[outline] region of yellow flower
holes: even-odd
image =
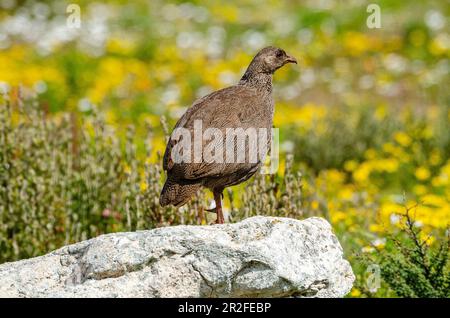
[[[325,170],[325,178],[327,182],[328,183],[334,185],[342,184],[345,180],[345,174],[335,169]]]
[[[336,212],[331,212],[330,215],[332,223],[337,223],[341,221],[346,219],[348,216],[347,214],[341,211],[334,211]]]
[[[419,234],[419,239],[423,242],[428,245],[430,245],[435,241],[435,237],[426,233],[423,231],[422,230]]]
[[[377,105],[374,115],[378,120],[382,120],[386,117],[387,113],[386,109],[386,105],[382,104],[378,106]]]
[[[358,288],[353,288],[350,294],[352,297],[359,297],[361,294],[360,290],[356,289]]]
[[[398,158],[402,156],[403,154],[402,148],[399,147],[393,144],[388,142],[383,145],[383,151],[394,156]]]
[[[450,160],[448,160],[445,166],[441,168],[441,170],[442,174],[448,176],[446,177],[450,177]]]
[[[384,162],[385,166],[385,170],[388,172],[393,172],[397,171],[399,164],[397,160],[392,158],[390,159],[385,159]]]
[[[299,107],[295,105],[287,104],[280,103],[277,107],[281,111],[275,112],[274,122],[276,126],[280,126],[290,124],[296,124],[305,129],[313,128],[317,130],[319,126],[319,132],[321,120],[327,113],[327,109],[324,105],[320,105],[308,103]]]
[[[347,32],[344,36],[343,43],[345,47],[349,52],[352,55],[358,56],[367,51],[371,49],[371,45],[370,38],[365,35],[365,34],[357,32]]]
[[[437,150],[432,151],[431,155],[430,153],[429,161],[431,165],[435,166],[441,163],[441,156],[439,150],[435,149]]]
[[[425,194],[428,191],[426,186],[425,186],[421,184],[418,184],[414,186],[413,191],[416,194],[420,196]]]
[[[427,180],[430,176],[431,174],[429,170],[425,167],[420,167],[416,169],[415,174],[416,178],[421,181]]]
[[[105,113],[105,119],[106,123],[110,124],[114,124],[116,121],[116,114],[115,112],[111,110],[107,110]]]
[[[390,202],[386,202],[382,204],[381,209],[381,216],[385,217],[390,218],[391,214],[399,214],[404,211],[404,207],[401,205],[394,203]]]
[[[367,150],[366,151],[364,155],[367,159],[373,159],[375,158],[377,153],[376,152],[374,149],[371,148]]]
[[[410,136],[403,132],[397,132],[396,134],[395,132],[394,138],[396,142],[405,147],[409,146],[411,144],[412,140]]]
[[[448,41],[448,37],[445,36],[447,35],[440,34],[434,38],[428,46],[430,53],[436,56],[448,53],[449,49]]]
[[[362,164],[353,172],[353,176],[354,180],[360,183],[363,183],[368,180],[369,177],[372,169],[371,169],[370,165],[366,162]]]
[[[319,202],[315,200],[314,199],[311,203],[311,208],[315,210],[317,210],[319,207]]]
[[[435,187],[441,187],[447,185],[449,181],[449,178],[447,176],[443,175],[440,175],[433,178],[432,179],[432,185]]]
[[[374,170],[378,171],[387,172],[391,173],[397,171],[399,164],[396,158],[387,158],[385,159],[373,160],[371,162],[373,166]]]
[[[147,182],[143,181],[140,183],[140,189],[143,193],[144,192],[147,190],[148,186]]]
[[[124,165],[124,171],[126,174],[130,174],[131,172],[131,167],[129,165],[125,164]]]
[[[422,132],[422,136],[426,139],[431,139],[433,136],[433,129],[430,127],[425,127]]]
[[[343,199],[344,200],[348,200],[352,199],[353,195],[353,192],[351,188],[347,187],[343,187],[339,192],[339,197]]]
[[[348,160],[350,161],[346,161],[344,165],[344,169],[348,171],[352,171],[356,169],[357,165],[357,162],[353,160]]]
[[[432,205],[437,207],[441,207],[445,205],[446,203],[446,202],[445,198],[437,195],[431,194],[429,194],[422,197],[421,196],[421,201],[426,205]]]
[[[378,224],[372,224],[369,226],[369,230],[372,232],[374,232],[379,233],[384,231],[384,230],[383,226],[382,226]]]
[[[146,163],[148,165],[153,163],[152,158],[150,157],[146,157],[145,161],[145,165]]]

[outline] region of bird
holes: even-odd
[[[167,175],[159,200],[161,206],[173,205],[179,207],[187,203],[199,189],[206,188],[212,191],[216,207],[207,211],[215,212],[217,216],[216,223],[223,224],[224,220],[222,206],[223,192],[225,188],[244,182],[254,175],[263,164],[263,157],[257,160],[240,162],[215,162],[205,160],[203,153],[197,160],[192,160],[192,153],[185,152],[190,160],[181,160],[173,154],[175,149],[185,137],[175,136],[174,132],[178,129],[183,129],[195,135],[195,123],[201,122],[201,131],[205,132],[209,128],[213,128],[223,133],[230,128],[238,129],[261,128],[269,130],[273,129],[274,103],[272,82],[274,72],[288,63],[293,63],[297,64],[297,60],[280,48],[270,46],[262,49],[254,56],[240,80],[237,84],[213,92],[197,100],[186,111],[175,125],[174,130],[168,140],[163,158],[163,169]],[[242,150],[242,144],[232,146],[236,154],[248,151],[249,144],[247,142]],[[271,133],[267,133],[267,153],[270,147]],[[201,140],[200,144],[205,148],[208,140]],[[223,143],[220,138],[218,142]],[[185,149],[179,152],[184,153]]]

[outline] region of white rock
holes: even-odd
[[[235,224],[207,226],[174,226],[130,233],[113,233],[64,247],[44,256],[0,265],[0,297],[289,297],[342,297],[350,291],[354,278],[350,264],[343,257],[342,249],[328,222],[320,218],[311,218],[301,221],[286,218],[264,217],[254,217]]]

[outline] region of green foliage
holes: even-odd
[[[374,108],[362,107],[359,111],[355,113],[356,117],[352,118],[348,116],[348,109],[342,109],[330,111],[325,118],[326,128],[323,133],[318,132],[316,127],[307,130],[301,134],[293,134],[296,147],[296,155],[316,172],[326,169],[337,168],[343,168],[344,163],[349,160],[356,160],[363,161],[365,151],[371,148],[381,148],[382,144],[387,140],[394,130],[401,123],[397,123],[393,120],[394,116],[390,116],[385,119],[378,119],[374,114]]]
[[[385,249],[379,250],[379,262],[381,270],[381,275],[384,280],[395,293],[398,297],[419,297],[423,298],[438,297],[450,297],[450,236],[448,228],[446,232],[447,237],[442,240],[438,240],[439,244],[429,244],[430,237],[421,238],[422,229],[417,224],[411,216],[410,212],[412,208],[406,208],[405,214],[401,215],[402,221],[402,226],[399,234],[394,235],[390,235]]]
[[[102,117],[95,113],[86,119],[77,119],[74,114],[65,114],[58,118],[47,118],[35,103],[28,102],[23,104],[20,99],[14,108],[8,101],[0,109],[0,262],[15,260],[39,255],[64,245],[113,231],[143,229],[172,224],[196,224],[200,222],[197,218],[198,202],[202,202],[202,196],[190,203],[186,211],[194,211],[188,215],[181,215],[173,208],[160,208],[158,201],[159,193],[161,189],[161,169],[159,164],[150,164],[138,159],[133,141],[133,128],[129,127],[126,140],[121,142],[110,127],[106,126]],[[151,152],[151,145],[147,143],[147,153]]]
[[[278,216],[296,218],[298,219],[304,217],[304,212],[301,208],[302,194],[302,180],[301,173],[293,171],[293,155],[287,155],[286,160],[286,166],[283,176],[271,175],[257,174],[254,178],[251,183],[245,186],[240,193],[242,205],[238,208],[231,204],[231,213],[233,220],[239,220],[262,214],[272,216]],[[233,190],[228,189],[228,193],[230,198],[230,202],[233,203]]]

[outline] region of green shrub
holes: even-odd
[[[33,102],[20,100],[13,106],[7,101],[0,108],[0,263],[39,255],[64,245],[106,233],[116,231],[145,229],[172,224],[197,224],[201,222],[197,211],[203,202],[201,194],[194,199],[183,214],[170,207],[163,208],[157,203],[162,184],[160,164],[147,163],[139,159],[136,150],[133,128],[129,127],[124,142],[119,139],[113,129],[106,125],[100,115],[95,112],[87,118],[77,118],[75,114],[65,114],[56,118],[50,118]],[[151,151],[151,139],[147,138],[147,153]]]
[[[386,245],[383,249],[377,249],[377,256],[370,261],[379,264],[381,277],[395,295],[399,297],[406,297],[410,298],[415,297],[425,298],[438,297],[450,297],[450,236],[448,228],[445,239],[436,239],[436,243],[430,244],[430,235],[424,238],[422,234],[422,230],[411,216],[411,211],[414,207],[409,208],[405,208],[405,213],[400,215],[401,221],[401,227],[399,232],[388,235]]]

